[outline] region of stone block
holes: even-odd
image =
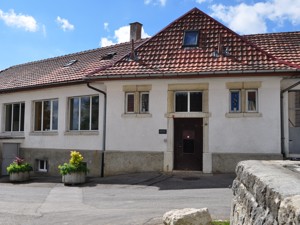
[[[231,213],[231,225],[273,225],[300,224],[300,166],[299,162],[291,161],[261,161],[251,160],[249,161],[244,161],[239,163],[236,169],[237,176],[233,183],[232,189],[233,191],[233,195]]]
[[[196,209],[194,208],[187,208],[183,209],[178,209],[172,210],[164,214],[163,219],[164,224],[167,225],[210,225],[212,224],[212,220],[209,212],[207,208]]]

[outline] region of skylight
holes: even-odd
[[[110,60],[111,59],[116,55],[118,54],[116,52],[112,52],[110,53],[109,53],[101,57],[103,58],[100,59],[105,60]]]
[[[184,31],[183,42],[183,47],[194,47],[198,46],[199,35],[199,31],[195,30],[190,30],[188,31]]]
[[[79,60],[71,60],[65,64],[64,63],[64,67],[67,67],[72,65],[78,61]]]

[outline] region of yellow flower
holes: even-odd
[[[79,152],[75,151],[71,151],[70,157],[71,155],[70,164],[76,165],[76,166],[80,165],[83,160],[83,157]]]

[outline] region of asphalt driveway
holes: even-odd
[[[10,183],[7,177],[0,177],[0,225],[38,225],[42,224],[77,225],[162,225],[162,215],[166,212],[172,209],[189,208],[198,208],[207,207],[212,215],[213,219],[229,219],[232,194],[230,187],[235,176],[231,174],[205,175],[198,173],[175,172],[177,173],[142,173],[116,176],[104,178],[90,178],[86,184],[79,186],[64,186],[60,181],[59,177],[33,177],[30,182],[24,183]]]

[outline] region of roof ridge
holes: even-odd
[[[296,65],[293,64],[293,63],[285,61],[286,60],[281,60],[276,57],[273,55],[267,52],[254,43],[248,40],[243,36],[237,33],[226,26],[212,17],[200,10],[201,9],[195,8],[198,10],[202,13],[204,14],[214,21],[218,24],[220,25],[228,31],[238,36],[243,41],[247,44],[248,44],[264,54],[268,57],[269,57],[275,60],[280,63],[284,64],[290,67],[294,67],[295,68],[300,69],[300,66]]]
[[[267,56],[275,60],[280,63],[284,64],[290,67],[294,67],[295,68],[300,69],[300,66],[299,66],[287,61],[278,59],[278,58],[271,54],[267,52],[254,43],[250,41],[243,36],[237,33],[223,24],[212,17],[198,8],[196,7],[193,8],[186,13],[175,20],[169,24],[164,28],[150,38],[146,42],[142,43],[145,44],[148,42],[157,35],[165,30],[177,22],[181,19],[188,15],[194,11],[197,11],[203,14],[218,24],[229,32],[235,35],[241,39],[244,42],[249,45],[253,47],[257,50],[261,52]],[[141,46],[140,44],[139,48]]]
[[[115,44],[113,45],[102,47],[86,50],[81,51],[68,54],[57,56],[49,58],[42,59],[28,62],[15,65],[11,66],[0,71],[0,73],[4,71],[9,69],[23,66],[28,65],[30,65],[38,63],[42,63],[48,61],[59,59],[66,57],[74,56],[77,55],[81,55],[93,52],[95,52],[101,49],[101,50],[105,50],[106,49],[118,47],[123,45],[130,44],[129,40],[128,42],[124,42]]]
[[[244,36],[249,36],[264,35],[272,35],[287,34],[296,33],[300,33],[300,31],[285,31],[283,32],[277,32],[263,33],[249,34],[241,35]]]

